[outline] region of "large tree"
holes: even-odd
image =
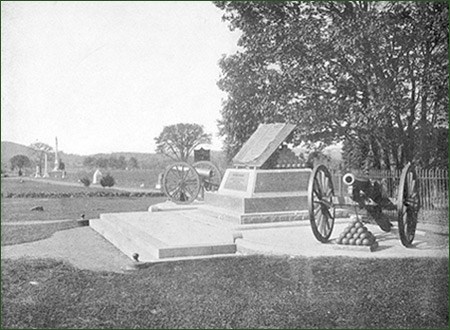
[[[11,170],[13,170],[17,168],[18,168],[20,172],[23,168],[31,167],[31,162],[29,158],[25,155],[24,155],[21,154],[13,156],[10,160],[11,166]]]
[[[428,141],[439,142],[443,131],[448,131],[448,58],[448,7],[447,3],[385,2],[380,3],[356,1],[341,2],[243,2],[222,1],[214,3],[225,12],[223,18],[230,23],[230,29],[239,29],[243,32],[238,44],[242,49],[235,54],[221,59],[222,77],[217,85],[229,95],[224,104],[219,125],[229,156],[234,155],[260,123],[291,122],[298,125],[292,141],[298,145],[301,141],[320,142],[326,145],[338,141],[346,141],[346,149],[356,150],[360,154],[371,154],[376,168],[402,168],[407,161],[417,161],[423,166],[446,164],[447,155],[441,156],[444,143],[425,146]]]
[[[203,126],[197,124],[183,123],[176,124],[164,127],[160,135],[155,139],[157,152],[164,154],[175,160],[187,161],[193,150],[202,143],[211,143],[211,135],[204,132]]]

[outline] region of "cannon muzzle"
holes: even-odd
[[[355,175],[351,173],[348,173],[343,176],[343,183],[349,186],[353,185],[356,183],[368,183],[369,181],[368,179],[364,178],[359,178],[355,176]]]

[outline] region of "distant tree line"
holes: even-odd
[[[99,157],[89,156],[83,159],[83,166],[90,168],[116,169],[138,169],[139,167],[138,161],[135,157],[131,157],[127,160],[124,156],[114,157],[116,156],[103,157]]]

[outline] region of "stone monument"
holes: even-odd
[[[96,170],[93,175],[93,179],[92,182],[93,184],[97,184],[99,183],[99,179],[102,175],[102,174],[99,169],[96,169]]]
[[[287,147],[283,143],[295,129],[295,124],[277,124],[261,124],[233,159],[234,168],[227,169],[218,191],[205,193],[205,204],[224,209],[225,212],[238,213],[242,224],[249,223],[285,221],[299,220],[297,212],[308,209],[307,197],[308,183],[312,170],[299,167],[302,161],[288,152]],[[289,154],[290,163],[286,163],[286,154]]]
[[[48,157],[47,152],[44,152],[44,172],[42,177],[44,178],[48,178],[49,177],[48,168]]]
[[[36,165],[36,171],[34,177],[37,178],[41,177],[40,174],[40,169],[39,165]]]
[[[58,140],[56,136],[55,138],[55,162],[53,171],[55,171],[55,172],[60,170],[59,165],[58,148]]]
[[[37,141],[31,145],[32,146],[30,147],[39,152],[43,153],[44,157],[44,172],[41,176],[45,178],[49,177],[48,168],[48,157],[47,153],[51,151],[52,149],[51,147],[43,143]],[[40,177],[40,164],[39,164],[36,170],[35,178],[36,177]]]

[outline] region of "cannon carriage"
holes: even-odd
[[[400,239],[402,244],[407,247],[411,246],[414,239],[420,207],[418,176],[413,165],[408,163],[401,173],[399,182],[396,188],[397,196],[391,197],[387,192],[386,186],[382,180],[371,178],[367,176],[359,177],[350,172],[343,176],[343,183],[348,186],[348,196],[335,196],[332,176],[329,170],[323,165],[316,166],[311,175],[308,186],[308,207],[310,222],[314,236],[321,242],[328,242],[332,233],[335,219],[335,209],[344,207],[353,208],[357,214],[359,210],[365,210],[383,231],[389,232],[392,226],[391,221],[397,221]],[[385,216],[382,211],[394,211],[395,216]]]
[[[165,195],[172,201],[178,204],[190,204],[201,195],[202,197],[205,191],[216,191],[219,187],[222,178],[222,174],[220,170],[215,164],[210,161],[198,161],[191,165],[186,162],[176,162],[167,166],[161,178],[161,188]]]

